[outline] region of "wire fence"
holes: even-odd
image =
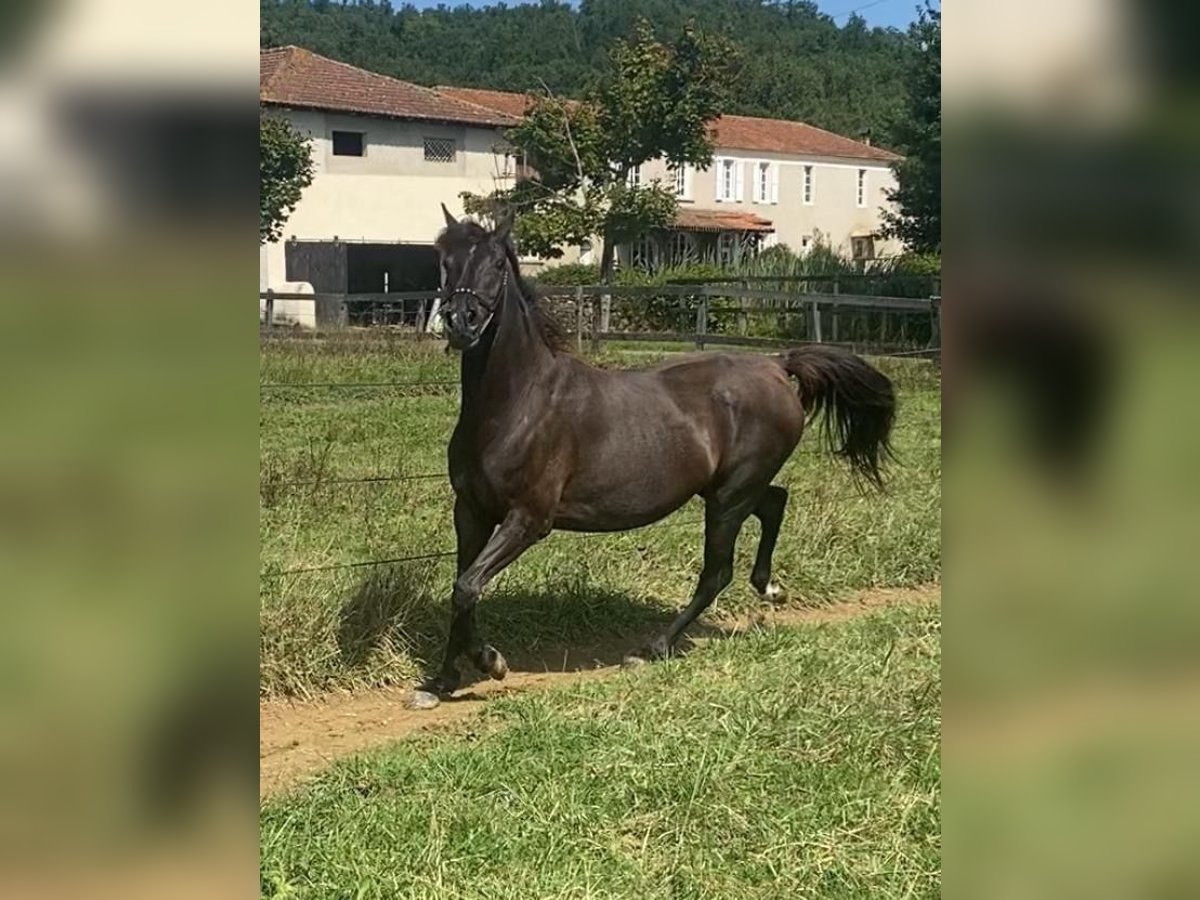
[[[305,566],[261,573],[260,577],[266,581],[301,574],[431,561],[457,556],[456,550],[442,550],[404,556],[379,559],[362,560],[313,566]],[[820,508],[832,504],[862,498],[858,493],[839,496],[822,498],[811,503],[798,504],[789,502],[787,511]],[[657,530],[701,525],[705,521],[703,516],[679,521],[660,521],[635,530]],[[570,538],[592,538],[609,537],[627,532],[554,532]]]
[[[709,284],[627,289],[589,287],[548,290],[548,304],[576,338],[581,351],[588,339],[594,352],[604,340],[685,341],[701,346],[723,343],[762,349],[817,343],[841,345],[866,355],[940,358],[940,298],[893,298],[838,294],[836,281],[831,292],[800,292]],[[411,309],[418,334],[425,331],[426,312],[435,295],[426,291],[419,294],[372,295],[358,298],[337,295],[314,299],[318,309],[332,310],[338,330],[328,332],[351,348],[366,346],[374,329],[346,329],[352,308],[372,309],[376,324],[408,323]],[[349,391],[362,390],[435,391],[417,396],[441,396],[460,386],[457,378],[421,378],[391,381],[275,381],[259,383],[262,400],[298,391]],[[880,338],[885,338],[889,319],[902,322],[914,315],[929,323],[928,331],[916,335],[926,346],[898,347],[877,343],[880,352],[873,353],[855,341],[838,341],[839,328],[871,316],[882,316]],[[439,480],[449,487],[447,471],[339,477],[278,478],[270,469],[262,476],[262,497],[272,496],[280,488],[352,487]],[[264,571],[260,577],[269,581],[302,574],[437,561],[456,556],[456,551],[447,549],[378,559],[359,560]],[[263,340],[291,340],[295,331],[274,329],[276,299],[315,298],[311,295],[280,295],[266,291]],[[756,317],[772,318],[776,325],[798,316],[803,326],[784,331],[785,337],[761,337],[729,332],[746,332]],[[858,498],[858,494],[821,498],[811,503],[789,504],[789,511],[815,508]],[[665,520],[645,527],[652,530],[696,526],[704,522],[703,517],[677,521]],[[610,533],[565,532],[569,537],[611,537]],[[825,451],[817,448],[798,448],[797,454],[817,456]],[[652,330],[653,326],[669,329],[690,323],[694,330]],[[614,326],[642,328],[631,333],[613,330]]]

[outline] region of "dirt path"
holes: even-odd
[[[617,647],[570,648],[562,654],[562,671],[520,671],[515,665],[502,683],[486,680],[470,686],[454,699],[428,711],[405,708],[410,689],[395,688],[336,695],[305,702],[274,700],[260,703],[260,797],[273,794],[322,769],[335,760],[419,732],[445,728],[477,713],[487,698],[607,675],[618,667],[606,662],[627,645],[625,640]],[[887,606],[938,602],[940,598],[940,584],[913,589],[871,590],[850,601],[814,608],[779,608],[732,620],[717,621],[718,633],[733,634],[757,627],[842,621]]]

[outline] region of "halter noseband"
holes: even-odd
[[[483,296],[473,289],[466,287],[458,287],[447,293],[443,291],[444,297],[444,303],[448,305],[452,298],[460,294],[472,297],[476,302],[487,314],[487,318],[477,333],[481,336],[489,325],[507,290],[508,270],[507,263],[502,276],[502,283],[499,291],[492,303],[486,302]]]

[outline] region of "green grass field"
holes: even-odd
[[[392,339],[381,333],[264,342],[260,377],[265,386],[261,409],[261,683],[264,694],[310,695],[324,690],[406,682],[437,654],[444,635],[446,603],[453,575],[451,559],[290,574],[285,571],[453,550],[452,498],[445,472],[445,450],[457,413],[457,387],[439,384],[357,388],[301,387],[303,382],[454,382],[458,357],[445,355],[442,344]],[[877,362],[898,382],[901,400],[895,443],[900,459],[887,495],[859,493],[843,465],[821,451],[813,435],[807,436],[778,479],[792,492],[775,560],[776,574],[794,603],[819,604],[861,587],[914,585],[935,580],[940,575],[940,383],[937,372],[924,360],[886,360]],[[539,648],[620,639],[637,646],[691,595],[701,556],[701,506],[697,500],[666,521],[639,531],[609,536],[553,535],[499,577],[480,605],[480,624],[488,638],[512,660],[521,653],[537,655]],[[737,579],[713,608],[716,613],[745,611],[759,602],[747,580],[759,529],[751,519],[739,543]],[[670,351],[665,346],[606,346],[598,362],[613,366],[646,365]],[[436,478],[344,484],[347,478],[430,474]]]
[[[940,712],[938,607],[893,608],[837,624],[763,630],[707,644],[683,658],[561,688],[490,701],[482,718],[449,734],[410,740],[334,766],[302,791],[267,802],[261,814],[261,887],[264,898],[474,898],[526,900],[533,898],[929,898],[940,895],[939,742]]]

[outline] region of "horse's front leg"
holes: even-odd
[[[478,538],[482,529],[487,527],[485,520],[471,519],[471,511],[456,504],[456,529],[459,533],[460,572],[453,589],[450,634],[442,667],[438,675],[424,686],[424,690],[441,695],[451,694],[459,686],[458,656],[466,652],[477,667],[495,679],[502,679],[507,672],[507,664],[499,652],[479,640],[475,628],[475,607],[485,586],[508,565],[550,531],[550,520],[521,510],[511,510],[495,531],[489,535],[483,534],[483,547],[468,565],[463,566],[464,554],[470,551],[470,541],[463,542],[463,535]],[[464,521],[459,525],[460,515]]]
[[[450,626],[442,664],[438,674],[432,678],[423,686],[426,691],[448,695],[458,686],[459,678],[456,659],[469,647],[476,643],[474,609],[464,612],[452,604]],[[456,580],[464,574],[482,551],[495,528],[496,522],[480,512],[463,497],[459,496],[455,499],[454,520],[457,543],[457,559]]]

